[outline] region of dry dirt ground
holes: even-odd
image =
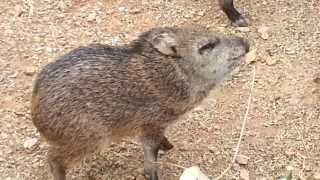
[[[242,165],[235,164],[223,179],[240,179],[240,174],[247,180],[246,171],[251,179],[276,179],[283,178],[290,179],[290,173],[296,179],[320,179],[320,25],[320,6],[318,0],[236,0],[237,6],[250,20],[250,28],[237,28],[230,26],[229,22],[220,10],[215,0],[62,0],[8,0],[0,2],[0,175],[0,180],[38,180],[51,179],[45,159],[47,144],[41,140],[30,119],[29,110],[32,81],[38,69],[61,55],[78,46],[96,42],[112,44],[122,44],[134,39],[139,33],[152,27],[168,25],[200,24],[216,31],[235,34],[249,38],[257,52],[256,59],[247,66],[231,81],[227,81],[213,91],[208,99],[185,118],[169,129],[168,138],[175,144],[175,149],[160,157],[160,179],[177,180],[183,169],[165,163],[171,163],[186,167],[197,165],[210,177],[216,177],[229,165],[238,137],[250,89],[250,83],[253,66],[256,66],[256,85],[252,93],[253,99],[245,135],[239,152],[250,159]],[[70,172],[68,178],[85,180],[102,179],[141,179],[142,165],[142,152],[140,146],[133,142],[126,141],[121,144],[113,146],[109,150],[83,162],[80,166]]]

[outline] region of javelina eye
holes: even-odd
[[[218,44],[220,42],[219,39],[216,39],[216,40],[208,42],[208,43],[204,45],[200,48],[199,48],[198,52],[200,52],[198,53],[202,55],[205,51],[208,51],[214,49]]]

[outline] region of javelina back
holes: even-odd
[[[240,59],[248,52],[249,46],[244,39],[237,37],[226,37],[195,28],[184,28],[166,27],[164,28],[155,28],[143,33],[134,41],[126,45],[119,47],[97,44],[78,48],[61,57],[60,59],[45,66],[38,75],[35,83],[32,98],[32,117],[34,124],[42,135],[50,144],[48,155],[49,164],[55,180],[64,180],[66,175],[66,169],[86,156],[117,140],[127,136],[138,136],[143,144],[145,163],[145,174],[148,179],[157,180],[157,166],[151,162],[156,161],[158,150],[168,150],[173,147],[164,135],[165,128],[203,100],[211,89],[237,66],[241,63]]]

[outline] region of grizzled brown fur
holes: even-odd
[[[66,170],[86,156],[99,150],[112,142],[127,136],[138,136],[143,144],[145,163],[145,174],[147,179],[157,180],[157,166],[151,161],[156,161],[158,150],[168,150],[173,147],[164,135],[165,128],[203,100],[211,89],[237,66],[240,64],[240,58],[248,52],[249,46],[243,39],[236,37],[225,37],[194,28],[154,28],[140,35],[135,41],[120,47],[98,44],[78,48],[64,55],[60,59],[45,66],[38,75],[35,83],[32,98],[32,117],[34,124],[42,135],[51,144],[48,156],[49,163],[55,180],[65,180]]]

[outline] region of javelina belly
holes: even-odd
[[[49,163],[55,180],[61,180],[65,179],[67,169],[84,157],[100,149],[103,145],[127,136],[138,136],[143,144],[145,163],[145,174],[147,179],[158,180],[157,166],[151,162],[156,161],[159,149],[168,150],[173,147],[164,135],[165,128],[203,100],[211,89],[241,63],[240,59],[248,52],[249,46],[247,42],[241,38],[235,37],[226,37],[195,28],[167,28],[155,28],[143,33],[134,41],[126,45],[119,47],[98,44],[78,48],[61,57],[60,59],[45,66],[36,78],[32,98],[32,118],[35,125],[43,137],[47,139],[50,145],[48,156]]]

